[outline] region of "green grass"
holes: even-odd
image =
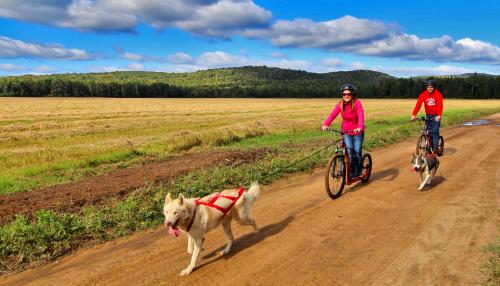
[[[5,272],[21,268],[29,264],[53,259],[77,248],[84,243],[90,241],[106,241],[138,231],[154,227],[162,223],[161,211],[164,197],[168,191],[175,196],[182,192],[189,197],[209,194],[216,190],[250,184],[250,183],[303,158],[310,155],[331,142],[332,134],[319,131],[306,131],[262,136],[228,142],[219,148],[266,148],[271,151],[263,158],[255,162],[236,165],[222,165],[193,172],[176,178],[167,185],[161,186],[150,185],[131,194],[124,200],[109,199],[101,205],[84,207],[79,214],[59,213],[48,211],[38,211],[30,221],[25,216],[17,216],[14,220],[0,228],[0,256],[1,260],[0,271]],[[364,143],[367,148],[381,147],[401,140],[414,137],[418,134],[419,126],[402,116],[387,119],[384,123],[372,121],[367,122],[368,127]],[[324,166],[333,151],[331,148],[261,181],[265,185],[280,178],[285,174],[308,171],[316,167]],[[446,121],[443,125],[447,126],[500,111],[494,109],[477,111],[464,109],[448,113]],[[124,158],[104,157],[96,161],[102,160],[107,162]],[[8,180],[2,179],[0,183],[6,185],[11,184]]]
[[[489,256],[486,262],[483,267],[488,276],[487,280],[485,281],[484,285],[491,286],[496,286],[500,285],[500,238],[497,238],[496,242],[488,245],[483,249]]]
[[[0,177],[0,194],[6,194],[39,188],[47,185],[63,183],[74,181],[83,177],[88,176],[102,174],[117,168],[123,168],[131,165],[139,158],[143,157],[144,154],[140,151],[128,148],[124,150],[118,150],[96,155],[87,159],[62,161],[55,163],[50,163],[28,166],[18,170],[15,174],[11,174],[11,176],[6,176]]]

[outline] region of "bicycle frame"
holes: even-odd
[[[349,159],[349,152],[344,141],[344,132],[331,129],[326,129],[326,131],[333,131],[339,134],[340,138],[336,139],[332,145],[335,148],[334,153],[329,160],[327,166],[325,173],[325,188],[327,193],[330,198],[335,199],[341,196],[345,185],[349,185],[355,182],[360,181],[365,183],[368,182],[371,173],[372,163],[371,155],[368,153],[363,154],[362,161],[362,176],[352,178],[350,175],[351,163]]]
[[[344,156],[344,160],[346,176],[346,182],[344,182],[348,185],[352,185],[351,184],[361,180],[359,177],[351,178],[350,172],[351,168],[351,166],[349,158],[349,152],[343,138],[344,133],[340,131],[330,129],[327,131],[333,131],[339,134],[340,138],[336,140],[334,144],[335,146],[335,154],[340,154]]]
[[[431,143],[431,139],[428,128],[427,123],[427,121],[425,117],[421,117],[419,118],[415,118],[416,121],[422,121],[423,123],[422,130],[421,128],[420,134],[425,137],[425,146],[421,146],[425,151],[427,154],[431,154],[432,152]]]

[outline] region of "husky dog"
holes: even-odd
[[[420,176],[420,185],[417,190],[422,190],[426,185],[430,185],[432,177],[434,176],[439,166],[439,160],[435,154],[427,155],[422,154],[416,155],[412,154],[412,157],[410,170],[412,171],[419,172]]]
[[[251,206],[260,194],[260,185],[255,181],[247,192],[242,188],[222,191],[222,192],[209,195],[200,199],[186,198],[181,194],[177,199],[172,199],[169,192],[166,196],[163,211],[165,218],[164,225],[169,228],[169,233],[177,237],[179,234],[179,229],[187,233],[188,239],[187,252],[192,255],[190,263],[185,269],[180,272],[181,276],[187,275],[191,273],[195,267],[201,251],[205,233],[210,230],[221,224],[228,240],[227,246],[219,253],[222,255],[229,253],[234,240],[231,228],[231,222],[233,218],[245,225],[252,225],[254,233],[258,233],[259,230],[251,213]]]

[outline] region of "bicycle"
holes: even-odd
[[[325,185],[326,191],[330,198],[333,199],[340,197],[346,184],[349,185],[356,182],[361,181],[364,183],[368,182],[372,168],[372,159],[369,153],[364,154],[362,158],[362,176],[351,178],[350,171],[351,166],[350,164],[348,150],[343,138],[344,132],[332,129],[328,129],[325,131],[332,131],[337,133],[341,136],[333,143],[335,147],[334,155],[330,158],[325,173]]]
[[[429,155],[433,153],[432,150],[432,144],[430,135],[428,130],[426,117],[422,116],[423,117],[415,118],[416,121],[419,121],[424,122],[420,133],[421,133],[416,145],[416,153],[417,157],[420,154]],[[444,140],[443,136],[439,136],[438,148],[436,153],[439,157],[442,156],[444,149]]]

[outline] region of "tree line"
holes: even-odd
[[[213,97],[226,98],[234,97],[247,98],[321,98],[337,96],[340,84],[348,82],[358,85],[359,96],[365,98],[414,98],[424,90],[424,78],[397,78],[381,73],[370,71],[359,71],[318,74],[299,71],[262,67],[245,67],[241,68],[230,68],[187,73],[124,72],[93,74],[63,74],[59,75],[0,77],[0,96],[27,97],[47,97],[51,96],[72,97],[160,98],[209,98]],[[446,98],[487,99],[500,99],[500,76],[473,74],[467,76],[445,77],[437,78],[438,86]]]

